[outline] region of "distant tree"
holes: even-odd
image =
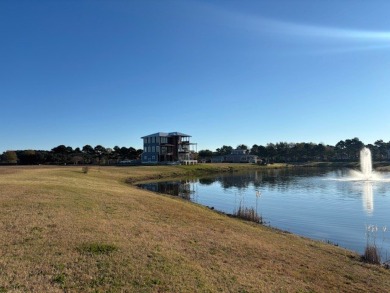
[[[100,145],[96,145],[94,149],[95,156],[98,161],[99,164],[104,164],[106,160],[107,152],[106,148]]]
[[[90,145],[84,145],[82,149],[84,161],[84,163],[89,164],[91,163],[93,158],[95,154],[94,148]]]
[[[216,154],[219,155],[227,155],[231,154],[231,153],[233,149],[231,146],[228,146],[224,145],[220,148],[217,148],[216,150]]]
[[[207,149],[205,150],[200,150],[198,153],[199,157],[205,158],[209,158],[213,156],[213,152]]]
[[[6,163],[12,164],[16,164],[18,162],[18,158],[16,152],[14,151],[7,151],[3,153],[3,158]]]
[[[79,155],[76,155],[72,156],[71,160],[74,165],[81,164],[83,161],[83,157]]]
[[[388,159],[388,147],[389,147],[387,143],[386,143],[382,140],[376,140],[374,144],[377,150],[378,158],[379,159]]]
[[[359,154],[361,149],[364,147],[364,143],[360,141],[357,137],[356,137],[352,139],[348,139],[345,141],[345,145],[346,151],[350,160],[355,160],[359,158]]]
[[[286,142],[280,142],[275,144],[275,150],[276,154],[275,155],[275,160],[278,162],[287,162],[289,159],[289,149],[290,151],[289,144]]]
[[[125,147],[121,147],[119,150],[120,155],[121,159],[131,159],[129,158],[128,157],[128,149]]]
[[[346,145],[345,141],[341,140],[335,146],[335,150],[336,158],[339,159],[344,159],[347,155],[346,149]]]
[[[66,146],[64,145],[60,145],[52,149],[52,152],[58,154],[66,154],[68,150]]]
[[[373,159],[376,160],[381,160],[381,156],[379,150],[377,146],[372,144],[367,144],[366,147],[370,149],[372,156]]]
[[[98,145],[96,147],[95,145],[94,152],[95,154],[99,155],[106,154],[107,152],[106,148],[102,147],[104,146]]]
[[[255,155],[257,155],[259,150],[259,146],[256,144],[254,144],[251,148],[250,150],[250,154]]]
[[[299,162],[304,161],[305,155],[304,143],[295,143],[292,148],[291,151],[291,153],[292,161]]]
[[[273,162],[275,161],[275,158],[277,154],[277,150],[275,146],[276,145],[272,143],[268,143],[266,146],[267,158],[268,161]]]
[[[335,147],[330,145],[327,145],[325,149],[325,155],[327,156],[328,160],[333,160],[335,157]]]
[[[257,155],[262,158],[264,158],[268,157],[268,153],[266,147],[261,145],[259,146],[258,146],[256,155]]]
[[[69,154],[70,154],[74,152],[72,147],[68,146],[66,148],[66,153]]]
[[[239,144],[241,145],[238,145],[236,149],[244,150],[248,150],[248,146],[244,144]]]
[[[130,160],[134,160],[137,159],[138,155],[137,150],[135,148],[131,147],[129,147],[127,151],[128,156]]]
[[[54,163],[65,164],[66,164],[68,160],[69,148],[64,145],[59,145],[51,150],[53,154]]]
[[[35,150],[26,150],[19,153],[19,163],[23,165],[32,165],[37,164],[39,163],[37,155]]]
[[[137,149],[136,154],[137,152],[137,158],[135,159],[140,159],[143,152],[143,149]]]
[[[90,145],[85,145],[84,147],[83,145],[82,152],[86,154],[93,155],[94,153],[94,148]]]
[[[113,150],[114,152],[118,152],[119,154],[120,148],[119,146],[114,146]]]
[[[321,143],[317,145],[314,148],[314,154],[317,160],[322,159],[325,157],[325,150],[326,148],[324,144]]]

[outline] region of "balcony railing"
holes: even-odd
[[[190,149],[188,148],[178,148],[178,152],[184,152],[185,153],[190,152]]]

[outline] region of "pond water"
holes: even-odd
[[[210,177],[143,184],[138,186],[153,191],[175,195],[232,215],[240,205],[250,208],[254,208],[262,217],[266,224],[296,234],[314,239],[330,242],[355,251],[362,254],[368,242],[372,244],[374,242],[381,253],[383,261],[390,259],[390,235],[388,229],[390,225],[390,179],[386,179],[387,174],[381,174],[384,180],[370,181],[350,180],[351,170],[344,169],[332,170],[320,168],[295,168],[293,169],[282,169],[253,171],[242,173],[225,173]]]

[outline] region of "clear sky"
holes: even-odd
[[[215,1],[160,0],[134,1],[90,1],[0,0],[0,151],[22,149],[36,149],[49,150],[61,144],[74,147],[100,144],[106,147],[122,146],[142,148],[141,137],[152,133],[178,131],[192,135],[192,141],[198,143],[198,149],[214,149],[223,145],[260,144],[283,141],[334,144],[341,140],[357,137],[367,144],[379,139],[390,141],[390,1],[337,1],[290,0],[282,1]]]

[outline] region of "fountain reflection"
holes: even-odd
[[[373,193],[373,183],[369,181],[365,181],[367,182],[364,182],[362,198],[363,200],[363,207],[366,213],[370,215],[372,214],[374,210]]]

